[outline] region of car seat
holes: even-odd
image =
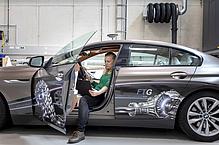
[[[172,63],[170,64],[175,65],[180,65],[181,64],[177,57],[173,57],[172,59]]]
[[[193,62],[192,61],[189,55],[189,54],[186,53],[182,55],[181,61],[180,61],[182,65],[189,65]]]

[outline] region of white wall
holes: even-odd
[[[66,44],[76,37],[93,30],[98,30],[98,32],[92,40],[93,41],[101,41],[101,0],[10,0],[10,24],[15,24],[18,28],[18,42],[17,46],[25,46],[26,50],[21,50],[11,49],[9,50],[8,46],[16,46],[15,41],[16,33],[15,27],[10,27],[10,43],[5,46],[5,53],[9,55],[14,54],[18,55],[20,54],[27,55],[27,53],[31,53],[31,49],[39,48],[40,49],[33,52],[51,55],[56,52],[58,48]],[[142,20],[142,9],[147,6],[148,3],[163,2],[173,2],[177,4],[181,7],[182,4],[182,0],[128,0],[128,8],[127,31],[127,39],[145,39],[171,42],[172,38],[171,33],[171,23],[165,24],[148,23]],[[188,7],[187,12],[183,15],[179,16],[178,23],[178,44],[183,45],[201,50],[202,46],[202,23],[203,8],[200,3],[200,0],[188,0]],[[104,0],[103,17],[103,40],[109,40],[107,34],[116,32],[116,12],[115,0]],[[0,24],[7,24],[7,0],[0,0]],[[42,49],[42,48],[48,47],[47,53],[43,53]],[[5,34],[7,29],[3,26],[0,26],[0,30],[4,30]],[[51,50],[54,45],[55,50]]]

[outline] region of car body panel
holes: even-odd
[[[4,67],[0,68],[0,85],[1,85],[0,89],[1,93],[5,96],[7,96],[6,99],[8,102],[26,97],[30,97],[30,87],[31,81],[30,81],[33,75],[36,71],[39,68],[35,68],[27,66],[18,66],[16,67]],[[11,90],[13,87],[13,91]],[[24,91],[25,90],[27,91]]]
[[[32,109],[31,90],[31,80],[34,73],[39,69],[27,66],[20,66],[12,67],[14,66],[11,67],[4,67],[0,68],[0,91],[2,95],[8,103],[8,104],[10,111],[11,116],[14,122],[17,122],[14,120],[18,120],[19,119],[14,119],[14,116],[25,115],[32,115]]]
[[[187,68],[171,67],[131,67],[125,68],[127,67],[122,67],[119,72],[115,86],[115,96],[116,118],[124,118],[122,117],[128,118],[130,117],[136,119],[136,118],[143,119],[150,119],[155,117],[162,118],[168,118],[175,119],[176,114],[178,108],[184,97],[182,93],[186,87],[190,80],[194,72],[196,67]],[[188,74],[186,78],[182,79],[178,79],[172,78],[171,74],[178,70],[182,70]],[[165,107],[168,104],[172,106]]]

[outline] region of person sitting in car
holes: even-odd
[[[80,141],[85,139],[85,134],[84,134],[87,121],[88,121],[89,112],[89,108],[93,106],[96,106],[101,103],[104,99],[105,92],[108,90],[109,83],[111,75],[112,69],[116,56],[113,52],[109,52],[105,54],[105,70],[99,81],[94,80],[90,80],[92,85],[94,86],[94,89],[90,90],[89,89],[89,94],[85,95],[80,99],[79,106],[78,122],[76,131],[74,131],[72,135],[68,141],[68,143],[76,143]]]

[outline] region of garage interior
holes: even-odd
[[[69,42],[78,37],[88,32],[96,30],[98,31],[89,42],[103,41],[108,40],[151,40],[175,43],[195,49],[219,57],[219,40],[217,36],[219,32],[219,0],[91,0],[4,0],[0,0],[0,44],[1,42],[0,63],[1,67],[27,65],[30,58],[39,55],[43,55],[48,59],[56,53],[61,48]],[[82,144],[112,144],[112,143],[124,145],[135,144],[200,144],[191,140],[179,130],[151,129],[139,128],[103,127],[95,127],[91,126],[86,131],[86,140],[79,143]],[[65,135],[47,126],[14,126],[8,129],[0,131],[0,145],[11,144],[27,145],[31,144],[66,144],[74,128],[71,126],[67,126],[68,133]],[[173,3],[176,8],[176,15],[168,22],[149,22],[147,13],[149,4],[153,5],[156,3]],[[210,144],[217,145],[219,141]]]

